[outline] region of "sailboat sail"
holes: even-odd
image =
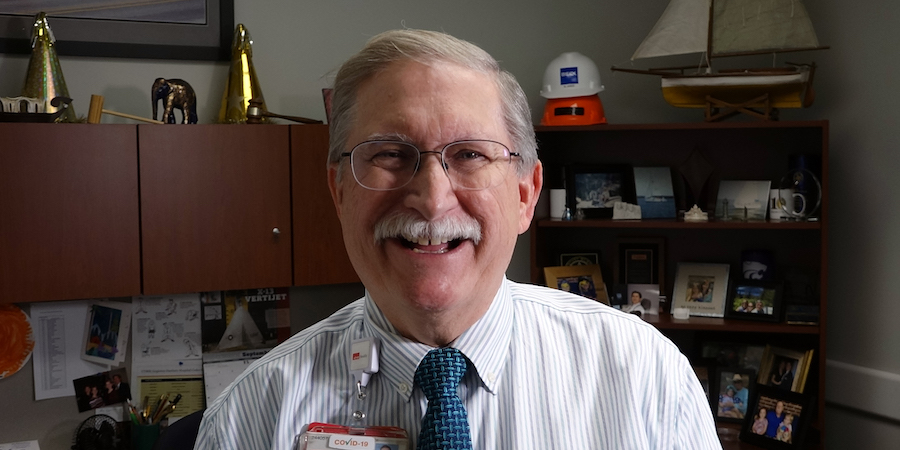
[[[711,58],[718,55],[749,52],[815,48],[820,45],[802,0],[714,0],[713,4],[712,49]],[[631,58],[636,59],[706,52],[710,29],[710,0],[671,0],[661,17]]]
[[[632,56],[632,60],[653,57],[705,52],[707,48],[709,12],[709,0],[672,0],[649,34],[644,40]]]
[[[801,0],[715,0],[714,4],[712,56],[730,53],[738,53],[771,50],[781,50],[818,47],[819,43],[806,9]]]

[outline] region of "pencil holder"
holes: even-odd
[[[148,425],[131,424],[131,450],[152,450],[160,434],[160,425],[159,423]]]

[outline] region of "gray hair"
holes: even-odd
[[[363,49],[343,64],[337,73],[334,84],[330,122],[329,165],[341,162],[340,154],[345,151],[349,134],[355,122],[357,92],[364,82],[393,63],[402,60],[410,60],[428,65],[438,62],[452,63],[468,69],[489,75],[494,79],[500,93],[505,124],[512,140],[511,151],[520,153],[522,161],[518,165],[520,177],[529,173],[538,162],[535,135],[527,98],[513,75],[499,67],[499,63],[485,51],[473,44],[442,33],[423,30],[402,29],[384,32],[370,39]]]

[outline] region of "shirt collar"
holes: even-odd
[[[494,393],[499,385],[509,352],[513,320],[513,310],[508,281],[505,276],[486,313],[474,324],[450,345],[460,350],[472,363],[478,378],[489,392]],[[393,385],[398,394],[408,400],[413,391],[415,371],[419,363],[432,348],[428,345],[412,341],[400,335],[384,315],[366,290],[364,300],[366,333],[378,337],[381,343],[379,363],[379,373]]]

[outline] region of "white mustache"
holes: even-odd
[[[412,242],[417,242],[422,239],[428,239],[432,242],[445,242],[457,239],[470,239],[477,245],[481,238],[481,226],[475,219],[468,216],[460,217],[449,217],[435,221],[429,221],[407,214],[397,213],[380,220],[375,226],[374,234],[375,244],[379,243],[385,239],[400,237]]]

